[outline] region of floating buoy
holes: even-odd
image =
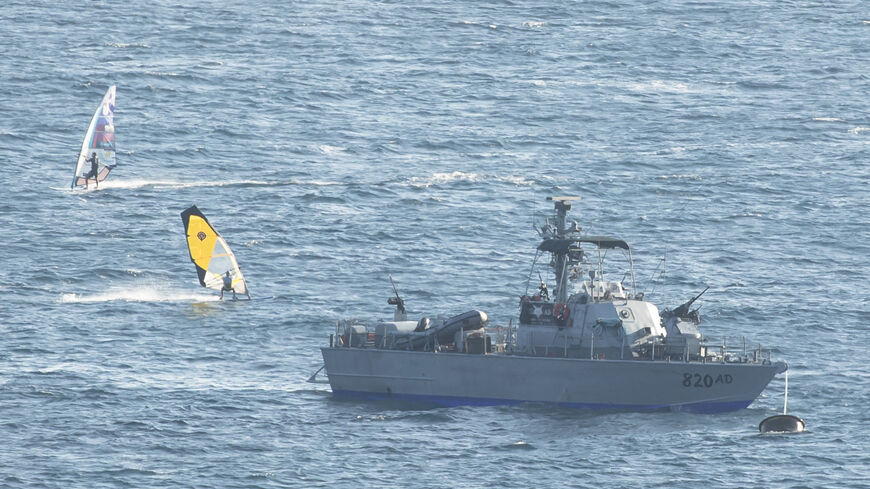
[[[759,424],[759,431],[762,433],[799,433],[804,432],[806,428],[806,424],[803,419],[795,416],[786,414],[787,410],[788,386],[788,371],[786,368],[785,375],[784,406],[783,414],[771,416],[762,420]]]
[[[759,431],[762,433],[799,433],[805,431],[806,424],[802,419],[792,415],[783,414],[771,416],[763,420],[759,425]]]

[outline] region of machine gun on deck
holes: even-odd
[[[700,298],[709,288],[709,285],[700,293],[685,303],[677,307],[671,312],[673,316],[680,318],[688,318],[697,319],[691,316],[697,316],[697,310],[690,313],[690,308],[696,300]]]

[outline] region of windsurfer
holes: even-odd
[[[233,300],[237,300],[236,293],[232,284],[232,279],[230,275],[230,271],[227,271],[224,277],[222,277],[223,285],[221,291],[220,298],[223,299],[224,291],[232,291],[233,296]]]
[[[91,157],[84,161],[91,163],[91,168],[90,172],[85,175],[85,187],[88,188],[88,179],[92,177],[94,178],[97,187],[98,189],[99,183],[98,176],[99,170],[99,166],[100,162],[96,152],[93,152]]]

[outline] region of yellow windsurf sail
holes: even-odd
[[[205,287],[217,290],[224,289],[224,279],[228,273],[231,280],[231,287],[236,293],[249,295],[246,283],[235,257],[226,242],[195,205],[180,213],[185,229],[190,258],[195,265],[201,285]]]

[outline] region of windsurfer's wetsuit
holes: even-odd
[[[99,169],[99,159],[95,153],[92,157],[85,160],[91,163],[91,168],[90,172],[85,175],[85,179],[86,187],[87,188],[89,178],[94,178],[97,188],[99,183],[98,179]]]

